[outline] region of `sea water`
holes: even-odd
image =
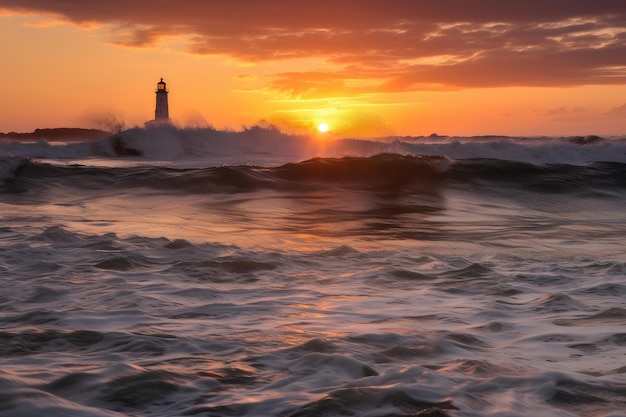
[[[399,137],[364,140],[291,136],[267,127],[235,132],[165,127],[130,130],[100,141],[65,144],[0,141],[0,416],[276,416],[280,417],[391,416],[626,416],[626,142],[625,138]]]

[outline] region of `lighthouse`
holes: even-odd
[[[168,91],[166,87],[166,83],[164,81],[162,77],[158,83],[155,91],[156,95],[155,122],[163,123],[163,122],[167,123],[171,120],[169,119],[168,96]]]

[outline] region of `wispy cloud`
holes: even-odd
[[[572,109],[565,107],[558,107],[560,108],[549,109],[544,113],[548,116],[565,116],[578,114],[583,113],[587,110],[586,109],[582,107],[576,107]]]
[[[608,114],[613,116],[617,116],[626,117],[626,103],[622,105],[617,107],[610,110],[609,110]]]

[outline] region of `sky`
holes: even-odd
[[[0,132],[24,132],[43,127],[112,127],[120,122],[129,127],[141,125],[154,117],[156,84],[162,76],[168,85],[170,114],[176,125],[238,130],[261,123],[271,123],[290,133],[312,132],[320,123],[327,123],[330,133],[341,136],[439,135],[626,135],[626,0],[153,0],[0,0],[0,73],[3,83],[0,104]]]

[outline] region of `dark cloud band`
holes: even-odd
[[[511,86],[566,86],[596,84],[624,84],[626,80],[626,3],[622,0],[535,0],[513,1],[491,0],[384,0],[264,0],[178,0],[174,1],[70,0],[0,0],[0,7],[18,12],[52,14],[70,22],[80,24],[95,22],[110,25],[117,45],[148,48],[168,36],[186,35],[189,40],[188,49],[191,53],[225,55],[252,62],[298,58],[321,57],[333,64],[332,71],[276,74],[269,87],[302,95],[321,96],[331,93],[356,94],[367,91],[409,91],[430,88],[457,88]],[[361,79],[360,88],[350,87],[350,80]]]

